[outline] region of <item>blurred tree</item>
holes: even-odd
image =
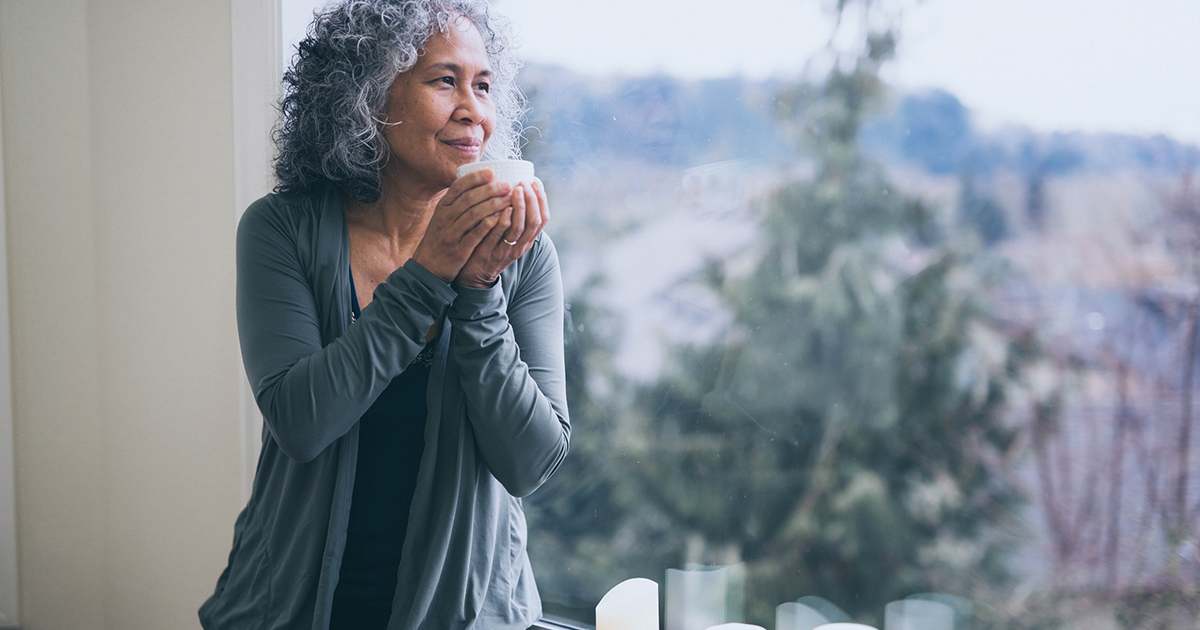
[[[964,226],[975,231],[985,246],[991,246],[1008,236],[1007,220],[1003,208],[990,196],[980,189],[976,172],[968,164],[960,174],[960,188],[959,219]],[[1034,194],[1031,187],[1030,198],[1033,199]],[[1042,180],[1038,180],[1039,191]],[[1040,204],[1041,193],[1037,193]]]
[[[780,118],[816,165],[814,177],[787,184],[770,201],[762,228],[756,269],[744,277],[728,278],[719,264],[708,270],[706,279],[733,314],[735,323],[722,343],[710,347],[679,349],[670,373],[636,397],[641,457],[620,467],[622,478],[640,489],[635,495],[669,523],[678,564],[747,562],[748,621],[767,625],[777,604],[811,593],[827,597],[863,621],[879,624],[885,603],[916,592],[938,590],[972,596],[971,587],[1004,581],[1003,548],[993,534],[1018,504],[1018,494],[983,462],[1008,449],[1015,434],[1001,423],[1004,386],[1018,365],[986,353],[976,337],[988,335],[979,300],[984,288],[971,272],[970,261],[940,244],[928,209],[891,186],[881,168],[861,155],[856,133],[886,95],[877,70],[895,49],[891,32],[869,34],[864,53],[845,71],[838,63],[822,83],[797,85],[780,96]]]
[[[738,275],[715,261],[696,280],[717,294],[734,321],[718,343],[676,348],[660,380],[650,385],[623,384],[609,367],[613,318],[582,299],[573,299],[569,369],[575,432],[571,457],[543,491],[531,496],[531,549],[544,591],[575,594],[581,612],[619,580],[638,575],[661,581],[665,567],[746,562],[746,621],[771,627],[776,605],[809,594],[828,598],[862,621],[881,626],[884,604],[916,592],[943,591],[971,597],[1007,579],[999,527],[1007,525],[1020,500],[1002,464],[1016,434],[1001,421],[1006,384],[1022,370],[1021,357],[989,323],[982,301],[988,287],[976,272],[968,252],[956,250],[929,208],[890,185],[884,170],[861,152],[857,133],[887,95],[878,70],[896,49],[893,32],[864,29],[863,49],[847,59],[837,58],[823,82],[798,84],[779,94],[779,122],[814,168],[811,176],[782,185],[766,205],[752,272]]]

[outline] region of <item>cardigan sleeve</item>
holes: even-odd
[[[557,254],[548,236],[542,233],[526,257],[509,303],[502,288],[509,276],[504,276],[490,289],[474,289],[453,285],[458,295],[447,313],[452,326],[451,350],[461,372],[467,410],[476,438],[476,445],[493,474],[514,497],[527,496],[551,476],[568,453],[571,428],[566,403],[563,334],[563,294]]]
[[[322,345],[320,304],[341,303],[336,299],[318,300],[317,296],[330,294],[335,287],[312,287],[309,267],[321,264],[339,266],[339,260],[313,262],[321,252],[299,236],[296,216],[287,214],[297,208],[279,206],[265,198],[250,206],[240,222],[237,239],[237,312],[239,336],[246,372],[266,425],[286,456],[303,463],[311,460],[354,425],[388,383],[423,349],[426,332],[455,296],[451,287],[411,260],[375,289],[373,301],[362,312],[361,317],[328,345]]]

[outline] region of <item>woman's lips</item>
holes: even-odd
[[[458,140],[454,140],[444,141],[445,143],[458,151],[468,155],[476,155],[480,152],[482,144],[480,141],[473,139],[460,139]]]

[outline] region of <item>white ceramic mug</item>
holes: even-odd
[[[489,160],[463,165],[457,168],[456,175],[460,178],[472,172],[483,169],[492,169],[495,175],[494,181],[502,181],[515,185],[519,183],[533,184],[535,173],[533,163],[525,160]]]

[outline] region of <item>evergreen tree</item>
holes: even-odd
[[[837,63],[822,82],[796,85],[779,96],[780,121],[815,167],[811,176],[784,185],[767,201],[752,273],[734,275],[716,261],[696,280],[716,293],[733,318],[731,328],[716,344],[678,347],[660,381],[644,387],[620,382],[605,365],[612,318],[576,299],[572,309],[571,402],[576,429],[569,459],[547,488],[532,498],[531,549],[543,588],[581,594],[581,609],[623,578],[639,575],[662,581],[664,568],[746,562],[746,621],[772,627],[775,605],[816,594],[841,605],[860,621],[881,625],[885,603],[919,592],[942,591],[971,597],[1006,578],[997,527],[1006,523],[1020,499],[991,462],[1016,436],[1001,421],[1005,385],[1021,367],[999,335],[991,333],[981,302],[986,290],[968,254],[956,251],[928,207],[902,194],[859,148],[857,132],[887,97],[877,71],[895,50],[891,32],[871,33],[862,54],[844,69]]]

